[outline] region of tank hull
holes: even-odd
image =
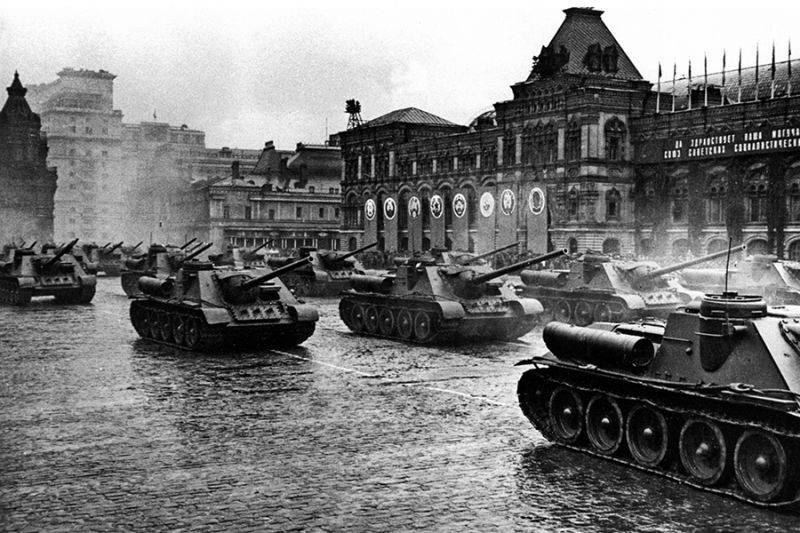
[[[216,351],[231,348],[241,349],[248,348],[259,349],[297,346],[312,335],[315,329],[315,321],[305,321],[288,319],[269,321],[258,321],[238,322],[234,320],[213,324],[209,324],[202,310],[198,307],[191,307],[172,304],[151,299],[142,298],[132,300],[129,313],[131,322],[138,334],[145,339],[191,351]]]
[[[139,288],[138,282],[141,277],[146,276],[154,276],[155,272],[141,271],[123,270],[120,275],[121,286],[126,295],[130,298],[141,297],[144,295]]]
[[[37,282],[32,278],[22,278],[11,276],[5,276],[0,279],[0,303],[11,305],[27,305],[33,298],[50,297],[54,298],[56,303],[63,304],[87,304],[91,302],[95,294],[96,284],[93,277],[87,276],[79,280],[70,277],[68,281],[63,275],[62,282],[57,282],[49,277],[39,278],[43,283]]]
[[[339,305],[340,317],[350,330],[357,334],[425,344],[455,343],[479,340],[514,340],[529,332],[536,326],[541,308],[527,310],[517,302],[509,302],[498,299],[490,303],[486,301],[479,307],[470,308],[470,303],[447,302],[446,308],[438,300],[394,296],[378,294],[351,293],[343,295]]]
[[[301,297],[307,296],[314,297],[332,297],[337,296],[350,287],[350,278],[353,276],[344,276],[340,279],[331,279],[325,272],[318,275],[311,272],[307,273],[291,273],[281,276],[281,280],[296,296]]]
[[[530,361],[536,367],[522,374],[517,390],[520,407],[535,428],[547,439],[566,447],[662,476],[698,489],[731,497],[762,507],[799,509],[800,489],[796,474],[800,449],[800,423],[796,399],[787,394],[785,402],[774,399],[767,402],[748,393],[724,387],[703,387],[636,377],[611,371],[538,357]],[[765,442],[776,442],[781,453],[767,454],[762,466],[786,480],[782,490],[756,498],[741,487],[742,472],[748,473],[746,447],[754,441],[755,434]],[[701,431],[709,430],[708,441],[720,445],[707,447],[704,439],[696,440]],[[703,467],[692,477],[686,467],[686,462]]]
[[[121,261],[100,261],[98,268],[99,272],[103,272],[105,276],[110,277],[116,277],[121,275],[122,269]]]

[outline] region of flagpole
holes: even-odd
[[[720,106],[724,105],[725,100],[726,96],[726,89],[725,85],[726,79],[726,52],[727,51],[723,50],[722,67],[722,82]]]
[[[661,78],[662,74],[661,65],[659,61],[658,68],[658,73],[657,90],[656,113],[660,113],[660,107],[661,87]]]
[[[737,103],[742,103],[742,71],[741,67],[742,63],[742,52],[741,47],[739,51],[738,66],[738,99]]]
[[[756,57],[755,72],[755,101],[757,101],[759,97],[759,47],[757,43]]]
[[[687,109],[691,111],[692,105],[692,87],[691,64],[691,59],[688,65],[688,86],[687,84],[688,100]]]
[[[704,54],[704,107],[708,107],[708,83],[707,62],[707,54]]]
[[[671,94],[672,96],[672,108],[671,110],[674,114],[675,110],[675,94],[676,72],[676,64],[674,61],[673,66],[673,73]]]
[[[770,98],[774,100],[775,94],[775,45],[773,40],[772,46],[771,65],[771,87]]]
[[[787,71],[788,76],[787,87],[787,96],[791,96],[792,81],[791,78],[791,42],[789,39],[788,48]]]

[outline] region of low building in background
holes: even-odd
[[[7,88],[8,97],[0,113],[0,245],[14,241],[19,244],[23,239],[28,243],[37,240],[41,243],[53,240],[54,200],[57,178],[56,170],[47,164],[48,145],[46,135],[42,132],[40,117],[32,111],[25,97],[26,91],[16,72],[11,86]]]
[[[278,150],[271,141],[266,143],[254,168],[246,172],[238,161],[233,162],[229,176],[223,179],[213,179],[195,182],[196,195],[205,212],[197,219],[195,232],[214,243],[217,250],[222,250],[228,244],[246,247],[258,246],[271,240],[273,248],[289,251],[305,245],[328,249],[338,249],[339,228],[341,224],[340,201],[341,161],[339,147],[333,146],[298,143],[295,150]]]

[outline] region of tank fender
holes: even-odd
[[[436,303],[439,307],[442,314],[442,318],[445,320],[452,320],[464,318],[466,315],[464,308],[459,302],[441,301]]]
[[[81,275],[83,276],[78,276],[78,279],[81,285],[84,286],[88,287],[92,286],[96,286],[97,280],[96,282],[96,277],[93,275]]]
[[[292,305],[288,306],[289,314],[296,320],[300,322],[316,322],[319,318],[319,314],[316,308],[310,305],[299,304],[297,305]]]
[[[36,282],[35,283],[35,278],[31,277],[26,277],[22,276],[24,277],[18,277],[17,280],[19,289],[20,288],[32,287],[35,286]]]
[[[209,325],[213,325],[225,323],[230,322],[231,320],[229,313],[226,309],[222,308],[202,308],[202,312],[204,316],[206,321]]]
[[[620,299],[624,301],[626,305],[629,309],[634,310],[645,309],[646,305],[643,298],[641,296],[633,294],[615,294],[615,297]]]
[[[519,298],[521,299],[509,301],[510,307],[515,310],[518,316],[525,316],[527,317],[539,315],[544,311],[543,305],[537,300],[533,298]]]

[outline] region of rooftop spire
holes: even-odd
[[[27,89],[23,87],[20,81],[18,71],[15,71],[14,78],[10,87],[6,88],[9,96],[25,96]]]

